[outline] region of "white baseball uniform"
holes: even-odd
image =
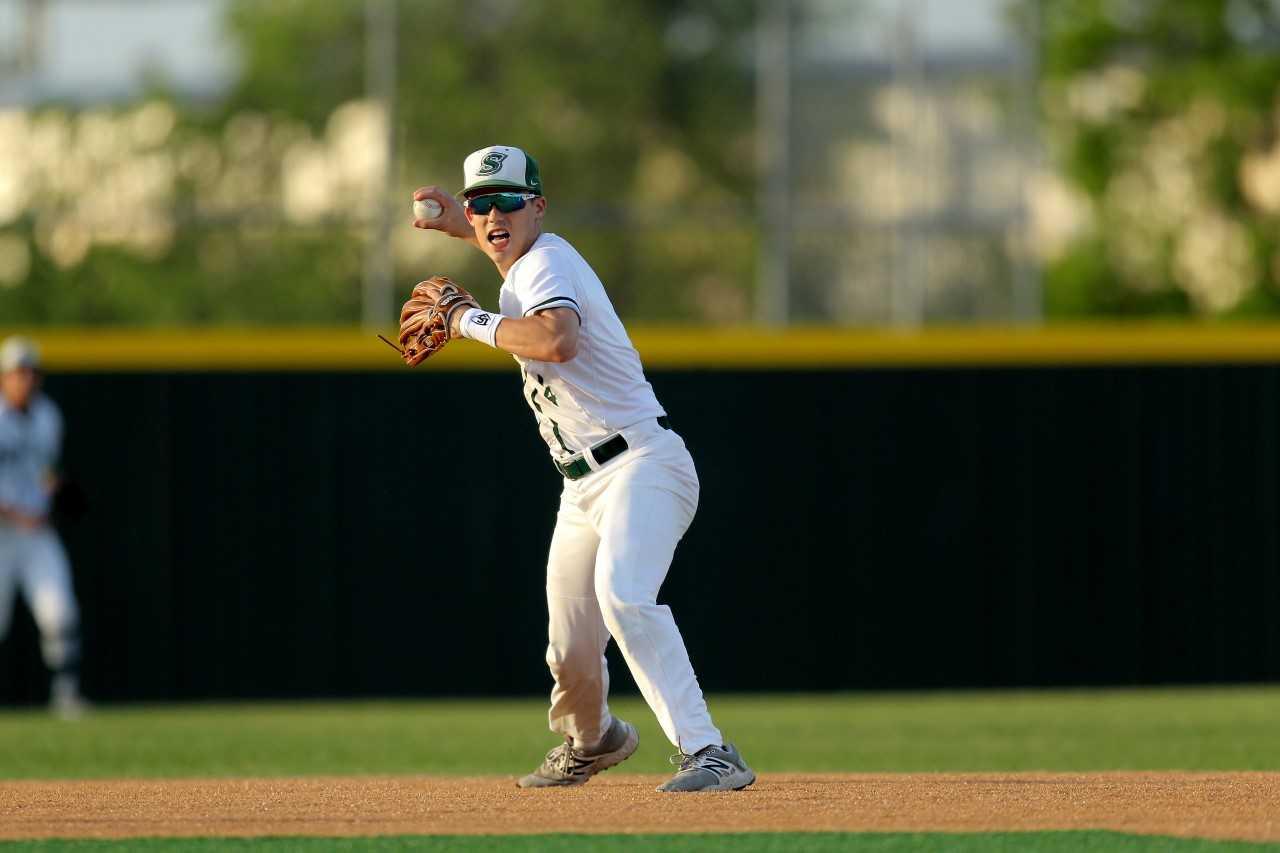
[[[554,679],[549,716],[550,728],[588,750],[600,741],[612,722],[607,701],[608,675],[604,652],[611,635],[616,640],[640,690],[670,741],[687,754],[724,741],[712,721],[670,607],[655,603],[677,545],[695,515],[700,488],[693,462],[679,434],[665,427],[665,413],[643,373],[640,360],[597,275],[568,241],[546,232],[508,270],[500,295],[501,314],[517,318],[560,306],[575,311],[581,320],[576,357],[564,363],[551,363],[516,357],[524,377],[524,392],[557,467],[568,466],[578,478],[565,480],[547,567],[549,638],[547,661]],[[601,464],[592,448],[618,447],[617,434],[626,440],[626,450]]]
[[[5,638],[11,621],[15,589],[20,589],[41,634],[43,656],[47,666],[57,674],[79,664],[78,612],[67,557],[57,533],[49,523],[30,531],[0,517],[0,642]],[[62,418],[56,405],[44,394],[35,394],[25,412],[14,408],[0,397],[0,504],[30,516],[46,516],[51,508],[48,477],[58,459],[62,438]]]

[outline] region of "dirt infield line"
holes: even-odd
[[[1221,839],[1280,840],[1280,773],[1200,773],[1144,772],[1077,774],[764,774],[756,785],[738,794],[660,795],[652,789],[663,777],[606,773],[583,788],[521,791],[508,778],[408,777],[313,777],[262,779],[0,781],[0,839],[165,837],[356,836],[417,834],[640,833],[766,831],[1021,831],[1087,829]]]

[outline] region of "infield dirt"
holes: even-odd
[[[42,781],[0,782],[0,839],[234,836],[361,836],[418,834],[621,833],[723,831],[1005,831],[1100,829],[1137,833],[1227,839],[1280,840],[1280,773],[1116,773],[1080,774],[767,774],[746,791],[709,794],[658,794],[653,789],[664,777],[605,773],[583,788],[526,791],[515,788],[511,779],[408,776],[247,779]]]

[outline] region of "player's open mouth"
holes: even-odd
[[[488,242],[496,248],[505,248],[509,241],[510,237],[509,232],[503,229],[496,229],[487,235]]]

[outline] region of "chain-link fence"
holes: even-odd
[[[1036,273],[1026,250],[1027,186],[1036,162],[1034,107],[1035,61],[1025,41],[1013,38],[1001,0],[955,4],[917,0],[866,0],[857,4],[795,0],[789,104],[776,107],[777,117],[762,112],[760,130],[786,144],[787,226],[770,231],[775,250],[786,254],[788,316],[797,322],[909,326],[932,322],[1036,320],[1040,315]],[[763,26],[780,30],[786,20],[777,14],[764,17]]]

